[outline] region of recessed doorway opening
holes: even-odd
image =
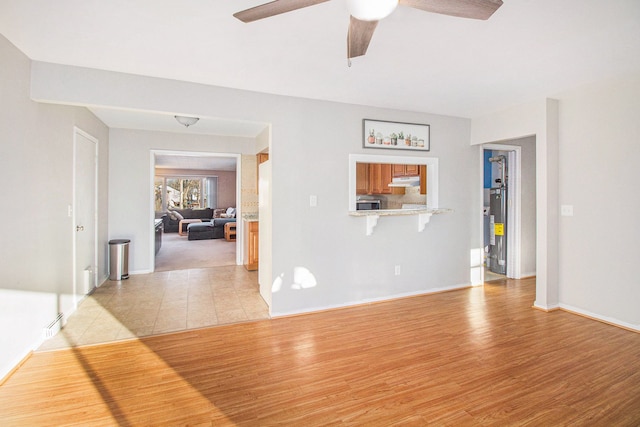
[[[519,279],[536,275],[536,140],[535,135],[503,142],[499,144],[486,144],[482,146],[481,154],[482,168],[482,230],[484,254],[483,263],[483,282],[509,278]]]
[[[184,269],[240,265],[242,261],[242,251],[240,246],[241,226],[240,197],[241,156],[236,154],[197,152],[187,152],[152,150],[151,154],[152,170],[151,180],[153,188],[152,214],[154,231],[151,257],[154,261],[153,271],[168,271]],[[235,235],[225,234],[227,223],[231,224],[235,230]]]

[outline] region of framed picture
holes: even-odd
[[[430,125],[424,124],[406,123],[376,120],[367,119],[363,119],[363,147],[368,148],[400,149],[404,150],[425,151],[430,151]]]

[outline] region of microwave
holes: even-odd
[[[356,210],[379,210],[380,208],[380,200],[360,200],[356,201]]]

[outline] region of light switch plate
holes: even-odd
[[[310,208],[311,207],[316,207],[317,205],[317,196],[315,195],[311,195],[309,199]]]
[[[561,205],[561,216],[573,216],[573,205]]]

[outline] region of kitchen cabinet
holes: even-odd
[[[419,165],[415,164],[393,164],[393,177],[416,176],[420,175]]]
[[[258,165],[268,160],[269,158],[269,153],[258,153],[257,156],[257,161]]]
[[[258,153],[256,156],[257,160],[256,165],[256,191],[258,191],[259,187],[259,166],[260,164],[269,160],[269,153]]]
[[[392,188],[388,186],[392,179],[392,164],[368,163],[356,163],[356,195],[392,194]]]
[[[425,165],[421,165],[419,166],[420,188],[420,194],[422,195],[426,195],[427,193],[427,166]]]
[[[259,239],[258,241],[259,233],[259,221],[244,221],[245,228],[244,232],[245,236],[244,243],[244,264],[246,269],[250,271],[258,269],[258,255]]]
[[[391,187],[388,187],[392,180],[392,164],[381,164],[377,163],[370,165],[370,194],[391,194],[392,192]]]
[[[369,188],[369,163],[356,163],[356,194],[361,195],[368,194]]]

